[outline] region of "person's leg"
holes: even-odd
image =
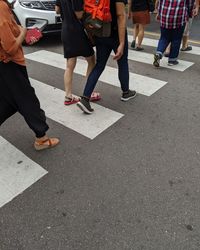
[[[171,38],[171,31],[170,29],[166,29],[161,27],[160,29],[161,31],[161,35],[159,40],[157,49],[156,53],[160,54],[162,56],[164,52],[168,46],[170,42]]]
[[[189,20],[186,24],[183,35],[182,40],[182,46],[181,51],[188,51],[192,50],[192,46],[189,46],[188,42],[189,38],[190,29],[192,24],[193,19],[191,18],[189,18]]]
[[[136,91],[133,91],[129,90],[129,74],[128,55],[128,42],[127,35],[126,33],[125,39],[124,52],[121,58],[117,61],[118,65],[118,75],[122,91],[122,95],[121,100],[123,101],[127,101],[130,99],[131,99],[136,96]],[[113,43],[112,41],[113,46],[113,50],[116,54],[119,43],[118,39],[113,39]]]
[[[3,98],[0,97],[0,127],[4,122],[5,121],[14,114],[16,113],[16,109]]]
[[[40,107],[39,99],[36,97],[34,89],[32,88],[30,84],[25,66],[18,65],[12,62],[8,63],[3,65],[3,74],[0,76],[5,84],[0,88],[4,88],[4,93],[9,93],[4,97],[8,99],[8,103],[12,105],[14,109],[20,113],[24,118],[28,125],[34,132],[37,137],[43,137],[48,129],[48,125],[46,123],[46,118],[44,112]],[[9,73],[12,72],[12,74]]]
[[[7,86],[7,84],[1,76],[1,72],[0,75],[0,126],[10,117],[17,112],[16,106],[15,108],[14,105],[12,105],[13,102],[9,92],[6,86]],[[1,71],[3,75],[4,74],[4,70],[2,66],[3,63],[0,63],[0,73]]]
[[[158,68],[160,65],[160,59],[162,59],[163,55],[163,54],[170,43],[171,39],[171,30],[169,29],[164,28],[160,27],[161,34],[160,37],[157,48],[156,53],[154,55],[154,60],[153,65]]]
[[[177,59],[178,57],[181,44],[181,42],[185,26],[182,26],[182,27],[175,29],[172,30],[171,48],[168,62],[173,64],[177,64]],[[173,63],[174,62],[176,63]]]
[[[75,68],[77,59],[76,57],[72,58],[68,58],[66,61],[66,69],[64,75],[64,79],[65,95],[65,99],[64,104],[67,105],[69,105],[78,102],[79,99],[76,98],[72,96],[72,84],[74,68]]]
[[[185,35],[187,36],[183,35],[182,42],[182,46],[181,50],[184,51],[188,48],[188,42],[189,36]]]
[[[134,49],[136,44],[137,36],[138,38],[139,28],[139,24],[135,23],[137,24],[134,24],[133,33],[133,40],[131,44],[131,48],[133,48]]]
[[[121,86],[122,92],[127,92],[129,89],[129,73],[128,56],[128,45],[127,34],[126,36],[124,48],[124,52],[121,58],[117,61],[118,67],[118,75]],[[119,40],[117,39],[113,39],[113,50],[115,54],[119,45]]]
[[[93,109],[91,108],[89,100],[90,100],[91,96],[92,93],[97,83],[97,82],[105,67],[110,54],[112,50],[112,48],[110,44],[110,38],[97,38],[96,41],[96,64],[89,76],[86,83],[84,90],[83,95],[81,98],[80,102],[77,103],[77,105],[84,113],[91,114],[93,111]]]
[[[96,64],[89,76],[86,83],[83,94],[84,97],[90,98],[91,95],[95,87],[97,82],[105,67],[108,59],[112,50],[109,43],[110,38],[100,38],[96,39]]]
[[[138,50],[141,50],[143,48],[141,47],[144,36],[144,31],[145,25],[141,24],[139,24],[139,28],[138,39],[138,45],[137,46]]]
[[[86,77],[87,79],[89,75],[92,71],[95,65],[95,55],[91,55],[93,56],[87,57],[85,58],[88,64],[86,75]]]
[[[166,56],[164,57],[169,57],[171,46],[171,44],[169,44],[166,49],[164,55]]]
[[[94,56],[86,57],[85,58],[88,64],[86,75],[86,78],[88,78],[88,77],[95,65],[95,59],[96,61],[95,56],[96,55],[92,55]],[[94,92],[91,94],[90,101],[99,101],[101,99],[100,94],[99,92]]]
[[[139,30],[139,24],[136,23],[134,26],[134,27],[133,35],[135,42],[138,36]]]
[[[38,98],[36,97],[34,89],[31,86],[28,77],[27,71],[25,66],[18,65],[12,62],[10,62],[5,64],[0,62],[0,66],[3,73],[1,76],[1,85],[0,87],[4,94],[6,102],[9,106],[4,104],[4,106],[9,112],[1,119],[3,120],[17,111],[23,116],[28,125],[33,131],[35,133],[36,139],[34,145],[36,150],[40,150],[56,146],[60,141],[56,138],[50,138],[46,136],[46,132],[49,128],[46,122],[46,117],[43,110],[40,108],[40,104]],[[12,72],[12,74],[9,73]]]

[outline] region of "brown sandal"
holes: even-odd
[[[46,138],[48,139],[40,140],[36,140],[34,144],[35,149],[38,151],[51,148],[56,146],[59,142],[59,139],[57,138]]]

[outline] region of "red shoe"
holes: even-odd
[[[80,98],[76,97],[71,97],[73,98],[67,97],[65,97],[64,104],[65,105],[69,105],[74,104],[80,101]]]
[[[90,101],[93,102],[101,100],[101,97],[99,92],[93,92],[90,98]]]

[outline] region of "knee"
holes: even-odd
[[[69,71],[73,72],[75,68],[75,66],[73,65],[67,65],[67,66],[66,70]]]
[[[66,69],[69,71],[74,71],[76,64],[77,63],[73,61],[69,61],[68,60]]]

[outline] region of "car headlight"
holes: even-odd
[[[45,9],[44,5],[39,1],[22,1],[24,0],[20,1],[20,3],[23,7],[33,9]]]

